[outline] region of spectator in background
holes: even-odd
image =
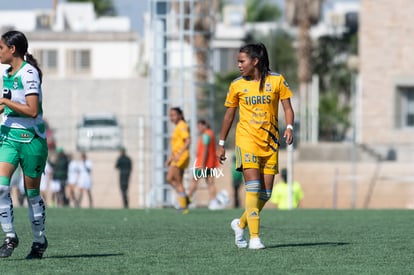
[[[40,191],[41,195],[43,198],[46,205],[48,205],[47,200],[47,193],[53,174],[53,170],[49,160],[46,161],[46,165],[44,171],[44,172],[41,177],[40,187]]]
[[[10,181],[11,185],[10,185],[12,190],[13,188],[15,191],[15,193],[18,199],[19,206],[23,206],[24,204],[24,200],[25,196],[23,179],[20,164],[15,170],[12,176]]]
[[[287,180],[287,171],[284,167],[281,172],[282,181],[275,184],[270,201],[277,205],[278,209],[289,209],[289,188]],[[304,196],[300,183],[296,181],[292,181],[292,208],[296,208],[299,207],[300,203]]]
[[[132,169],[132,162],[130,157],[126,154],[126,150],[124,148],[120,150],[120,155],[117,160],[115,166],[115,168],[119,170],[119,181],[120,187],[123,203],[124,208],[129,208],[128,191],[130,176]]]
[[[218,167],[219,167],[219,163],[216,154],[216,147],[214,133],[209,126],[205,120],[199,120],[197,124],[198,130],[200,135],[198,140],[196,158],[193,169],[193,175],[188,193],[188,197],[191,199],[197,189],[199,182],[199,180],[204,179],[207,184],[209,196],[209,203],[208,208],[211,210],[223,209],[226,205],[222,205],[220,201],[216,197],[217,193],[215,184],[214,179],[214,175],[210,174]]]
[[[71,155],[69,157],[68,174],[66,188],[66,195],[68,199],[68,203],[69,207],[71,205],[75,207],[79,207],[79,202],[78,202],[76,194],[75,195],[78,180],[79,178],[79,163],[76,158]]]
[[[82,152],[84,153],[81,153],[81,159],[78,164],[79,174],[78,180],[77,185],[78,183],[79,192],[77,201],[79,206],[81,205],[83,197],[83,193],[86,193],[88,197],[89,204],[89,208],[93,208],[93,200],[91,191],[92,187],[92,171],[93,165],[92,161],[88,159],[86,153]]]
[[[239,208],[240,206],[239,190],[243,183],[243,173],[239,171],[237,171],[236,166],[236,157],[233,153],[232,160],[232,182],[234,194],[234,208]]]
[[[55,200],[57,206],[68,206],[68,201],[65,192],[66,183],[68,174],[68,170],[69,160],[62,147],[58,147],[56,150],[57,155],[55,160],[52,164],[53,172],[53,178],[52,176],[53,181],[52,186],[53,184],[53,193],[57,193],[54,195],[57,196]]]

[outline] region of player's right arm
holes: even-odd
[[[226,111],[223,119],[221,131],[220,138],[221,141],[225,141],[234,120],[237,108],[235,107],[228,107]],[[222,164],[225,159],[226,159],[225,155],[225,151],[224,144],[220,145],[220,143],[217,147],[217,156]]]

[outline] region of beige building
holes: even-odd
[[[359,68],[361,81],[360,110],[359,138],[361,143],[372,149],[384,154],[391,149],[396,149],[397,161],[412,161],[414,157],[414,67],[414,56],[413,52],[414,44],[414,5],[412,1],[408,0],[361,0],[359,39],[359,56],[360,64]]]
[[[414,3],[410,0],[360,0],[359,21],[359,68],[355,102],[356,118],[356,147],[350,142],[309,145],[299,145],[294,170],[294,178],[302,183],[305,195],[302,207],[311,208],[414,208],[414,171],[411,164],[414,159],[414,67]]]

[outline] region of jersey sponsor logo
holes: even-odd
[[[37,89],[38,85],[38,82],[35,80],[30,80],[25,83],[28,84],[28,89]]]
[[[11,91],[9,88],[3,88],[3,98],[11,99],[12,96]]]
[[[21,133],[20,136],[22,138],[30,138],[30,135],[27,133]]]
[[[248,96],[244,97],[247,105],[264,104],[270,104],[271,102],[271,96],[269,95],[262,95],[260,96]]]

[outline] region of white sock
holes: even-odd
[[[34,239],[34,242],[43,243],[45,242],[44,236],[45,226],[45,207],[44,202],[40,195],[39,195],[29,198],[28,199],[29,212],[29,216],[31,223],[32,231]]]

